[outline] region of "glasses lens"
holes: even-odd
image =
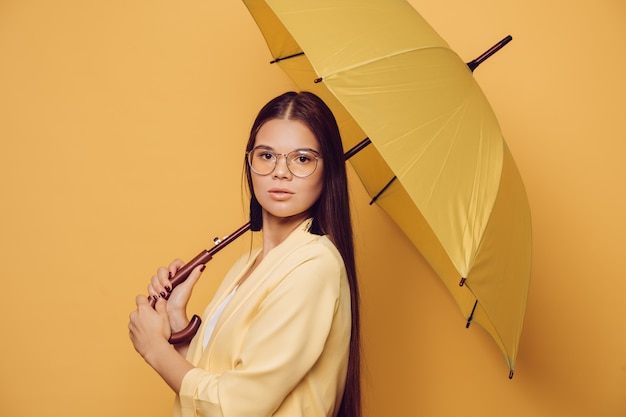
[[[272,152],[268,150],[264,149],[254,149],[248,154],[248,158],[249,164],[252,170],[256,173],[260,175],[267,175],[271,173],[274,169],[276,164],[276,155]]]
[[[312,152],[303,150],[295,150],[297,151],[290,152],[287,156],[288,167],[291,173],[296,176],[301,177],[306,177],[310,175],[316,170],[318,158],[317,155]]]

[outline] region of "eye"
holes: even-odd
[[[310,163],[316,159],[314,154],[311,153],[306,151],[297,151],[292,155],[291,160],[292,162],[299,165],[305,165]]]
[[[254,156],[258,159],[264,161],[271,161],[275,159],[275,156],[273,152],[267,150],[259,149],[254,152]]]

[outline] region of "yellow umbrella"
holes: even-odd
[[[524,315],[530,275],[531,221],[525,189],[513,160],[504,141],[495,115],[468,67],[405,0],[243,0],[266,40],[274,60],[301,89],[314,92],[327,102],[337,118],[347,150],[367,138],[372,142],[350,161],[368,192],[401,228],[428,261],[456,300],[468,323],[477,322],[491,335],[502,351],[512,376],[515,365]]]

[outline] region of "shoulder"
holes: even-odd
[[[282,260],[276,267],[275,271],[281,276],[281,285],[296,286],[300,292],[318,293],[322,291],[330,291],[337,294],[342,286],[342,282],[346,280],[346,273],[343,261],[338,251],[332,242],[326,236],[310,235],[306,242],[293,248]]]
[[[342,257],[337,249],[327,236],[314,235],[306,232],[308,236],[306,240],[299,245],[293,247],[288,256],[294,260],[304,262],[312,262],[330,265],[338,269],[343,269],[344,265]]]

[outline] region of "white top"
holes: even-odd
[[[206,325],[203,341],[203,350],[205,349],[215,328],[216,323],[230,300],[234,295],[238,287],[239,286],[235,286],[231,293],[227,295],[225,299],[220,304],[210,318]]]

